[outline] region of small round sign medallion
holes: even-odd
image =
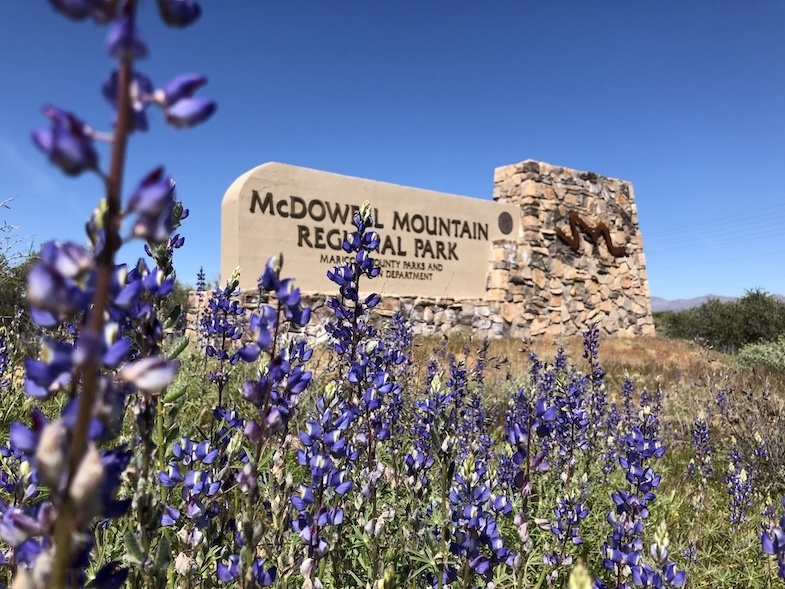
[[[498,221],[498,225],[501,232],[506,235],[511,234],[513,226],[513,221],[511,216],[508,212],[504,212],[499,215]]]

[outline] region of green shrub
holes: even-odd
[[[785,336],[781,336],[776,341],[767,343],[749,344],[740,349],[738,356],[739,362],[743,365],[750,368],[758,368],[760,367],[771,370],[785,372]]]
[[[658,313],[655,318],[656,326],[660,333],[668,337],[694,340],[722,351],[735,352],[747,345],[773,341],[785,333],[785,302],[759,289],[748,291],[745,296],[735,301],[722,302],[717,299],[711,299],[699,307],[682,311]]]

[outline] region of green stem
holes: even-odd
[[[447,550],[447,523],[448,519],[447,508],[447,475],[448,471],[447,466],[443,461],[442,468],[441,495],[442,529],[441,532],[441,538],[440,561],[438,565],[438,589],[443,589],[443,582],[445,567],[445,562]]]

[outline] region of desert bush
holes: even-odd
[[[695,340],[720,351],[735,352],[746,345],[773,341],[785,333],[785,303],[763,290],[749,290],[743,297],[735,301],[722,302],[717,299],[711,299],[699,307],[676,312],[665,312],[656,314],[656,324],[659,333],[668,337]]]
[[[779,372],[785,372],[785,336],[781,336],[775,341],[765,343],[749,344],[740,349],[738,355],[738,359],[741,364],[749,368],[759,368]]]

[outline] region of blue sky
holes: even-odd
[[[275,161],[462,195],[491,198],[494,168],[529,158],[627,180],[634,184],[652,295],[681,299],[708,293],[735,296],[756,287],[785,295],[785,3],[778,0],[747,2],[712,0],[685,2],[573,1],[539,2],[478,0],[340,1],[204,0],[202,19],[188,30],[167,30],[156,18],[153,0],[143,0],[140,22],[151,56],[137,67],[159,84],[178,73],[199,71],[210,79],[200,94],[218,100],[219,110],[209,123],[190,131],[168,129],[156,112],[151,113],[151,132],[132,138],[125,194],[150,168],[162,164],[178,181],[178,195],[192,211],[183,228],[187,245],[177,253],[179,278],[192,283],[201,264],[210,279],[219,276],[219,202],[234,177],[263,162]],[[39,243],[53,238],[83,240],[82,225],[100,197],[100,182],[94,177],[66,178],[30,144],[30,130],[47,126],[39,108],[48,102],[71,110],[95,127],[108,130],[112,113],[99,94],[100,84],[114,65],[103,50],[105,29],[91,23],[71,23],[54,12],[44,0],[0,1],[0,198],[15,198],[2,218]]]

